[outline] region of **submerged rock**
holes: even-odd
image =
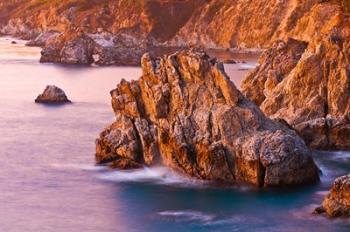
[[[315,209],[315,213],[319,214],[324,213],[329,217],[350,217],[350,174],[348,174],[348,175],[337,178],[334,183],[331,189],[329,194],[327,195],[322,204],[322,206]]]
[[[259,186],[272,186],[293,185],[318,182],[318,170],[304,142],[297,134],[282,123],[268,119],[257,106],[243,96],[225,73],[223,65],[210,57],[202,51],[189,50],[155,59],[146,54],[141,59],[143,73],[142,77],[137,81],[128,82],[123,79],[111,93],[112,99],[112,106],[116,115],[116,121],[102,132],[96,142],[96,157],[97,163],[104,163],[119,160],[133,161],[141,165],[152,165],[160,163],[197,178],[232,183],[249,183]]]
[[[339,33],[335,30],[332,34],[325,38],[307,45],[301,41],[290,40],[286,42],[278,42],[262,56],[259,67],[247,76],[242,85],[242,90],[245,95],[259,105],[265,114],[273,118],[283,118],[301,135],[309,146],[316,149],[333,149],[346,150],[350,149],[350,53],[350,44],[349,39],[346,35],[347,32]]]
[[[65,103],[71,103],[71,102],[67,97],[63,90],[53,85],[48,85],[45,89],[43,93],[38,96],[35,101],[37,103],[58,104]]]

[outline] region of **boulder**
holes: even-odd
[[[142,58],[141,63],[143,74],[139,80],[128,82],[123,79],[111,93],[112,99],[112,104],[116,117],[116,121],[102,132],[96,142],[96,157],[97,163],[106,163],[122,160],[120,168],[132,166],[134,162],[148,166],[160,164],[165,165],[188,175],[196,178],[227,183],[248,183],[258,186],[274,186],[295,185],[318,182],[318,170],[304,141],[292,130],[282,123],[267,118],[257,106],[242,95],[224,71],[223,64],[211,58],[203,51],[191,49],[179,52],[160,58],[153,58],[147,53]],[[131,160],[132,164],[124,165]]]
[[[346,150],[350,149],[350,53],[350,34],[346,31],[335,31],[329,35],[307,44],[304,42],[291,39],[286,42],[279,41],[262,55],[259,66],[244,79],[242,86],[242,92],[249,98],[259,105],[265,114],[272,118],[282,118],[296,130],[311,148],[318,149],[329,149]]]
[[[61,89],[53,85],[48,85],[45,89],[43,93],[38,96],[35,101],[37,103],[55,104],[70,103],[72,102],[67,98],[67,97],[64,91]]]
[[[350,174],[343,176],[336,179],[329,193],[324,200],[321,206],[315,209],[315,213],[319,214],[324,213],[329,217],[350,217]]]

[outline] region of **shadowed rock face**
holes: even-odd
[[[325,213],[329,217],[350,217],[350,174],[348,174],[348,175],[337,178],[334,183],[329,193],[324,200],[321,207],[318,208],[314,211],[317,213]]]
[[[71,102],[67,97],[63,90],[57,87],[52,85],[48,85],[45,89],[43,93],[38,96],[35,101],[37,103],[56,104],[67,103],[71,103]]]
[[[128,82],[124,80],[111,92],[113,109],[116,115],[116,121],[102,132],[96,143],[96,159],[98,163],[102,163],[123,160],[123,168],[126,162],[150,165],[161,163],[196,178],[234,183],[244,182],[260,186],[272,186],[291,185],[315,182],[318,178],[318,170],[311,157],[310,152],[301,138],[292,130],[280,123],[266,118],[257,106],[243,96],[229,79],[225,72],[222,64],[210,58],[202,51],[189,50],[180,52],[161,58],[153,59],[148,54],[144,55],[141,62],[143,73],[142,77],[137,81]]]
[[[49,31],[41,33],[38,36],[31,40],[26,43],[26,46],[40,47],[44,47],[47,43],[48,44],[57,38],[60,34],[59,32],[55,31]]]

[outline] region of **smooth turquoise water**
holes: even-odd
[[[332,220],[310,214],[316,205],[320,204],[335,177],[350,172],[350,152],[315,152],[314,156],[323,173],[320,184],[295,190],[290,189],[278,190],[259,190],[248,187],[217,188],[202,182],[188,179],[161,167],[132,171],[116,171],[94,165],[94,141],[103,127],[112,122],[114,117],[110,105],[109,91],[121,78],[132,79],[142,74],[139,68],[127,68],[68,67],[59,65],[41,64],[37,62],[39,49],[24,47],[22,40],[16,45],[10,45],[10,40],[0,39],[0,204],[0,231],[13,232],[21,231],[32,232],[42,231],[63,232],[89,231],[93,232],[190,231],[340,231],[350,231],[350,221],[342,219]],[[34,99],[44,88],[46,84],[55,84],[63,88],[74,103],[59,107],[51,107],[34,104]],[[231,76],[236,83],[240,80],[242,73],[238,66],[225,66]]]

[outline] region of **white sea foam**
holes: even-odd
[[[252,69],[256,68],[257,64],[253,63],[255,64],[248,63],[250,64],[246,63],[248,64],[241,64],[239,65],[239,69]]]
[[[118,182],[147,182],[145,181],[153,182],[158,184],[175,185],[193,185],[201,183],[201,181],[198,181],[187,178],[176,172],[169,169],[165,167],[153,167],[149,168],[145,167],[141,169],[129,170],[118,170],[106,172],[100,175],[99,174],[99,178],[106,180]]]
[[[179,211],[163,211],[156,214],[166,219],[177,221],[197,223],[203,226],[213,226],[230,225],[234,225],[238,228],[237,226],[241,226],[249,224],[256,224],[263,223],[263,220],[255,217],[248,217],[241,215],[236,215],[229,217],[222,218],[217,215],[193,210],[183,210]]]
[[[315,195],[324,197],[330,192],[328,191],[318,191],[314,193],[316,194]]]
[[[202,222],[207,223],[214,220],[215,216],[215,215],[205,213],[197,211],[187,210],[183,210],[185,211],[163,211],[158,213],[158,215],[159,215],[166,218],[171,219],[178,221],[195,222]]]

